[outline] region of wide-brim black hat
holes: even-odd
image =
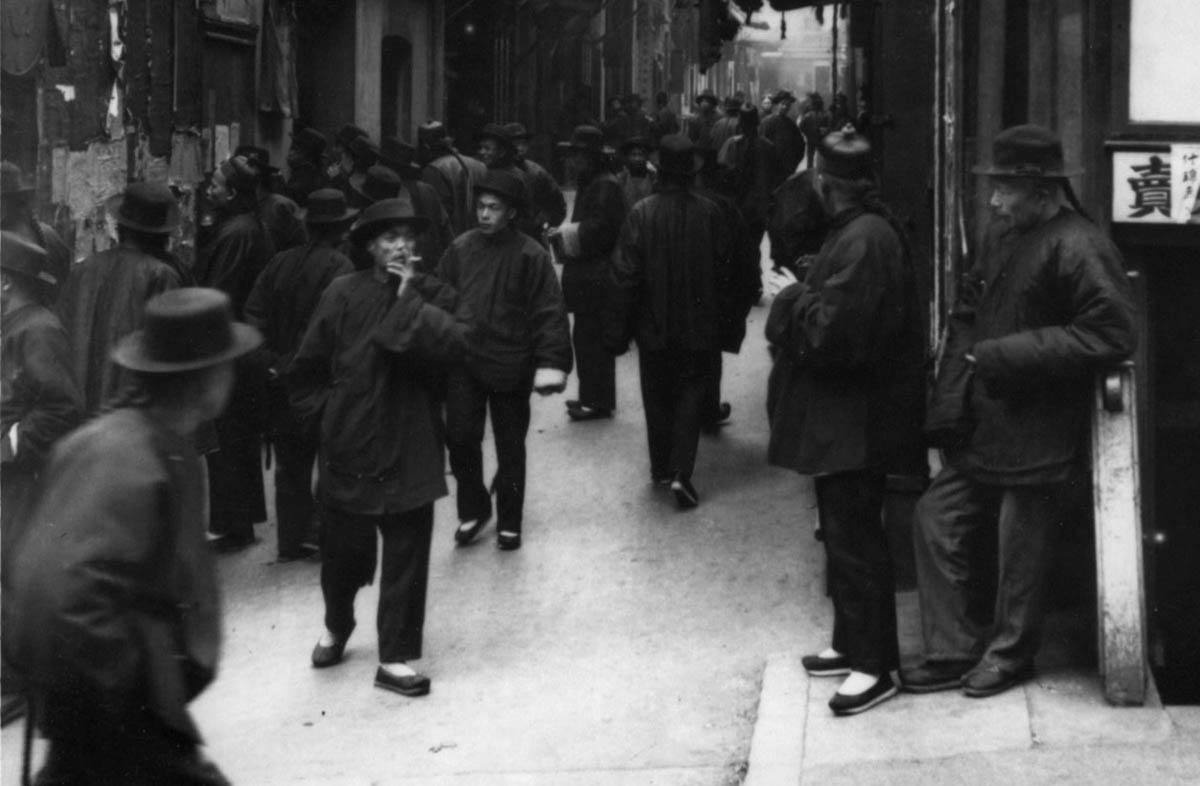
[[[974,174],[998,177],[1067,178],[1082,174],[1084,170],[1079,167],[1066,167],[1061,140],[1051,129],[1035,124],[1025,124],[1004,129],[993,140],[991,161],[971,168]]]
[[[594,126],[582,125],[575,128],[569,141],[557,143],[557,147],[561,150],[569,152],[584,152],[600,154],[604,152],[604,135],[602,131]]]
[[[517,176],[511,173],[500,170],[489,170],[483,179],[474,185],[474,193],[477,195],[481,193],[490,193],[500,197],[509,205],[513,207],[522,207],[526,199],[524,182]]]
[[[181,216],[177,201],[168,187],[162,184],[142,182],[129,184],[123,193],[109,197],[105,204],[108,214],[114,217],[117,224],[133,230],[151,234],[171,234],[179,225]]]
[[[23,238],[15,232],[4,230],[0,242],[0,269],[11,273],[15,273],[51,291],[55,291],[63,283],[52,269],[48,253],[44,248]]]
[[[364,209],[350,229],[349,238],[354,245],[362,246],[365,241],[392,225],[402,224],[412,226],[416,232],[423,232],[430,223],[428,218],[416,214],[411,199],[403,191],[400,196],[378,201]]]
[[[421,167],[416,161],[417,150],[414,146],[396,137],[389,137],[382,139],[379,148],[379,163],[395,172],[399,176],[414,179],[421,176]]]
[[[694,99],[697,104],[708,100],[715,108],[719,102],[717,96],[713,93],[711,89],[705,89]]]
[[[32,183],[28,182],[19,166],[13,162],[3,161],[0,165],[0,184],[3,196],[27,194],[33,192],[35,188]]]
[[[532,133],[528,131],[522,123],[516,122],[504,124],[504,130],[513,141],[528,140],[532,138]]]
[[[663,137],[660,141],[657,156],[658,171],[663,174],[680,175],[692,175],[699,171],[703,164],[703,160],[697,153],[695,145],[687,136],[680,134],[676,134]]]
[[[626,155],[632,148],[639,148],[645,150],[648,154],[654,151],[654,146],[652,142],[648,137],[636,136],[630,138],[622,143],[619,149],[622,155]]]
[[[369,204],[398,196],[403,186],[403,182],[398,173],[388,166],[381,164],[375,164],[369,168],[361,185],[353,186],[353,189],[363,204]]]
[[[291,136],[292,140],[292,147],[301,151],[312,158],[318,158],[323,154],[328,145],[328,139],[317,129],[310,127],[306,127],[295,131]]]
[[[150,299],[144,309],[143,328],[122,338],[111,352],[112,361],[125,368],[140,373],[175,373],[202,369],[236,359],[256,349],[263,341],[261,334],[253,327],[233,320],[231,302],[227,294],[215,289],[188,287],[166,291]]]
[[[304,215],[304,221],[309,224],[322,225],[330,225],[349,222],[359,214],[359,210],[347,206],[343,192],[337,189],[329,188],[324,188],[313,191],[308,195]]]
[[[503,126],[495,123],[487,123],[477,135],[478,140],[486,139],[493,139],[511,149],[513,148],[513,142],[512,138],[507,132]]]

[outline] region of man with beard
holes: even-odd
[[[418,155],[426,162],[422,170],[422,179],[434,188],[450,221],[451,228],[455,237],[468,229],[473,228],[476,222],[473,188],[486,174],[487,167],[477,159],[461,154],[456,150],[444,124],[437,121],[431,121],[418,128]]]
[[[624,166],[617,176],[626,206],[631,207],[654,191],[656,179],[655,174],[649,163],[649,155],[651,151],[650,139],[643,137],[635,137],[628,140],[622,145],[620,152],[624,160]]]
[[[525,195],[524,185],[514,174],[493,169],[476,187],[478,226],[456,239],[438,265],[437,276],[458,291],[473,313],[476,336],[462,365],[453,369],[448,379],[446,403],[447,437],[451,466],[457,482],[459,526],[454,539],[461,545],[469,543],[492,516],[490,493],[484,484],[482,442],[488,410],[496,443],[497,469],[492,485],[497,498],[497,543],[503,551],[521,546],[526,470],[525,442],[530,421],[530,393],[546,395],[564,390],[572,359],[568,321],[558,281],[547,251],[512,225]]]
[[[288,178],[284,187],[284,194],[302,208],[306,206],[308,195],[327,186],[328,180],[324,170],[323,157],[328,142],[324,135],[315,128],[305,127],[293,133],[291,146],[287,154]]]
[[[997,219],[986,235],[978,261],[962,286],[952,325],[961,336],[947,335],[947,347],[961,347],[944,355],[930,408],[929,436],[945,452],[946,464],[917,503],[914,540],[924,639],[924,663],[902,675],[906,689],[917,693],[959,688],[969,697],[988,697],[1028,680],[1040,642],[1045,588],[1057,531],[1070,512],[1065,504],[1084,480],[1095,373],[1129,357],[1136,347],[1136,313],[1120,253],[1103,230],[1081,214],[1067,178],[1080,173],[1065,165],[1061,140],[1049,128],[1023,124],[1001,131],[993,141],[992,162],[973,170],[992,179],[991,205]],[[937,432],[931,424],[956,420],[965,415],[964,427]],[[945,378],[965,378],[965,389],[942,386]],[[985,537],[992,543],[991,555],[978,547]]]
[[[790,112],[796,101],[795,97],[789,90],[779,90],[771,97],[772,114],[762,120],[760,131],[761,135],[772,142],[776,149],[780,164],[786,176],[792,174],[804,157],[805,145],[804,136]]]
[[[321,295],[335,277],[354,271],[352,263],[337,247],[358,210],[347,207],[340,190],[323,188],[309,195],[305,219],[310,240],[305,245],[276,254],[259,276],[245,305],[246,321],[264,335],[264,363],[267,368],[266,395],[267,430],[277,463],[275,472],[278,560],[289,561],[312,555],[313,549],[304,544],[316,513],[311,492],[312,471],[317,449],[315,436],[307,432],[291,410],[282,377],[299,346]]]
[[[692,481],[705,401],[736,310],[732,296],[736,290],[731,237],[721,207],[691,190],[698,157],[690,139],[677,135],[664,138],[658,149],[660,192],[634,205],[620,233],[619,256],[612,271],[613,289],[605,313],[604,346],[612,355],[624,354],[630,341],[636,338],[652,483],[670,487],[680,509],[696,508],[700,500]]]
[[[217,421],[219,451],[206,455],[210,476],[211,530],[220,537],[215,548],[228,551],[240,550],[255,542],[254,524],[266,519],[265,498],[260,463],[264,374],[251,363],[242,363],[228,407]],[[244,157],[236,156],[224,162],[212,175],[208,196],[216,209],[216,222],[206,241],[197,250],[196,276],[199,283],[225,292],[230,298],[235,318],[243,319],[245,303],[261,271],[276,252],[273,243],[257,214],[260,176]]]
[[[323,669],[340,663],[355,623],[354,602],[358,589],[374,580],[380,535],[382,548],[377,626],[379,661],[374,686],[411,697],[428,694],[431,681],[408,664],[421,657],[434,500],[446,495],[442,433],[434,391],[447,364],[461,358],[469,341],[470,316],[455,292],[437,279],[416,272],[412,260],[416,237],[428,221],[415,215],[407,195],[375,203],[363,211],[351,230],[351,240],[371,257],[371,267],[336,279],[324,292],[286,377],[291,402],[302,422],[319,434],[319,499],[322,513],[321,574],[325,630],[311,653],[312,666]]]
[[[48,257],[48,273],[54,276],[60,288],[68,276],[72,261],[72,252],[56,231],[49,225],[37,219],[34,213],[33,200],[35,196],[35,188],[26,182],[22,171],[16,164],[5,161],[0,164],[0,229],[12,232],[33,244],[45,250]],[[58,292],[57,288],[52,296],[57,300]]]
[[[562,285],[566,307],[574,316],[572,337],[578,380],[578,399],[567,401],[568,417],[577,422],[611,417],[616,404],[615,359],[603,346],[603,311],[606,302],[612,256],[627,209],[616,176],[607,169],[603,132],[593,126],[580,126],[573,131],[571,140],[559,145],[571,159],[577,173],[577,195],[571,221],[549,231],[563,264]]]
[[[158,295],[145,305],[145,328],[122,339],[112,354],[135,382],[130,395],[116,407],[68,435],[57,445],[43,474],[42,490],[32,510],[29,531],[12,556],[11,592],[4,592],[6,646],[29,681],[40,729],[50,743],[38,784],[180,784],[228,786],[229,782],[200,752],[201,736],[187,706],[214,680],[221,642],[221,614],[215,571],[205,543],[200,460],[190,443],[198,426],[220,415],[234,382],[234,360],[253,350],[262,340],[251,327],[233,322],[228,297],[210,289],[182,288]]]
[[[827,135],[817,158],[817,187],[832,223],[828,238],[802,283],[786,268],[773,274],[769,283],[775,296],[765,328],[775,358],[769,382],[768,409],[771,429],[768,462],[814,478],[819,516],[827,550],[829,591],[835,611],[831,647],[801,660],[811,676],[847,675],[828,704],[835,715],[853,715],[867,710],[897,694],[892,673],[899,665],[893,572],[887,535],[881,523],[887,474],[918,474],[926,459],[919,433],[923,416],[925,357],[921,310],[913,261],[897,221],[878,200],[870,144],[852,132]]]
[[[24,533],[28,521],[26,510],[53,444],[79,423],[83,403],[71,371],[70,342],[61,324],[48,307],[58,287],[47,252],[10,231],[3,231],[0,249],[0,460],[0,557],[5,562],[0,570],[4,595],[10,594],[15,547]],[[25,708],[21,680],[6,659],[0,672],[0,692],[3,702],[0,712],[0,723],[6,724],[21,715]],[[10,625],[7,618],[4,622],[5,636]]]
[[[141,327],[145,303],[155,295],[182,285],[167,247],[180,219],[177,203],[170,190],[162,184],[132,183],[106,206],[117,222],[118,243],[114,248],[96,253],[72,268],[59,300],[59,314],[71,342],[73,357],[73,375],[82,392],[84,416],[91,417],[99,413],[104,405],[118,394],[126,381],[124,371],[109,358],[112,348],[120,338]]]
[[[545,229],[560,225],[566,219],[566,202],[559,184],[549,172],[534,160],[528,158],[530,134],[523,124],[513,122],[505,125],[504,129],[512,141],[515,149],[514,164],[524,173],[529,190],[530,204],[526,207],[532,217],[532,223],[539,230],[535,238],[546,245]]]

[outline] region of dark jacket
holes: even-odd
[[[454,237],[477,225],[474,198],[474,185],[485,177],[487,169],[482,162],[474,158],[456,152],[441,154],[422,169],[422,179],[435,189],[449,219]]]
[[[762,299],[761,249],[759,243],[751,234],[744,218],[733,200],[726,195],[714,189],[698,189],[698,194],[711,200],[721,209],[724,223],[730,234],[729,263],[732,267],[732,277],[728,293],[722,293],[723,312],[722,339],[721,349],[726,352],[738,353],[745,336],[746,320],[752,307]]]
[[[1095,372],[1130,357],[1136,345],[1136,319],[1130,287],[1117,248],[1094,224],[1065,208],[1053,218],[1028,232],[1010,230],[989,236],[976,270],[983,283],[971,338],[977,363],[969,397],[974,430],[966,449],[952,453],[948,459],[957,469],[982,482],[1006,485],[1038,484],[1065,480],[1082,454],[1086,443]]]
[[[773,194],[771,211],[767,229],[770,240],[772,262],[778,266],[784,266],[796,269],[795,264],[801,256],[814,255],[820,250],[827,230],[828,218],[816,192],[812,169],[806,169],[791,176],[780,185]]]
[[[762,120],[759,130],[760,135],[774,144],[784,177],[791,175],[804,157],[806,145],[804,135],[796,123],[786,114],[774,113]]]
[[[95,419],[59,442],[47,467],[27,538],[18,546],[11,592],[6,595],[8,650],[39,696],[45,699],[41,728],[52,738],[88,740],[99,709],[112,718],[134,717],[145,708],[186,738],[201,740],[186,706],[214,677],[220,643],[220,610],[212,556],[206,541],[199,459],[187,439],[167,429],[143,409],[122,408]]]
[[[731,116],[727,114],[719,119],[713,124],[709,133],[707,147],[720,152],[726,141],[739,133],[739,118],[735,115]]]
[[[727,141],[719,154],[719,164],[731,172],[732,195],[750,227],[764,228],[769,218],[774,192],[788,175],[780,166],[778,153],[773,143],[756,135],[740,134]]]
[[[462,358],[469,337],[470,315],[454,291],[436,279],[418,274],[402,296],[396,296],[394,283],[377,281],[371,269],[336,278],[324,293],[286,377],[291,403],[304,423],[320,434],[319,493],[323,503],[343,511],[371,515],[402,512],[423,506],[446,494],[443,442],[437,404],[432,392],[437,375],[446,365]]]
[[[0,452],[5,470],[37,471],[43,464],[53,444],[77,425],[81,417],[82,399],[71,370],[71,354],[69,340],[58,318],[43,306],[29,304],[3,316],[0,328],[2,343],[0,354]],[[18,450],[14,455],[9,433],[14,425],[18,426]]]
[[[698,111],[689,118],[688,125],[688,136],[698,148],[711,148],[711,142],[710,137],[713,126],[722,116],[714,109],[705,108]]]
[[[522,159],[516,164],[526,175],[530,199],[530,211],[534,226],[538,228],[545,226],[556,227],[566,219],[566,202],[562,191],[554,177],[538,163],[529,159]]]
[[[259,204],[258,217],[270,238],[275,251],[281,251],[296,247],[307,242],[307,232],[303,221],[300,216],[298,203],[281,194],[267,193]]]
[[[563,258],[562,288],[568,312],[600,313],[606,303],[612,257],[627,209],[616,175],[607,172],[595,176],[577,195],[571,221],[578,224],[579,256]]]
[[[199,285],[218,289],[229,295],[232,301],[235,318],[242,319],[245,303],[258,276],[276,253],[276,249],[265,224],[252,213],[240,213],[223,217],[208,239],[197,251],[196,276]]]
[[[735,315],[734,298],[736,274],[733,263],[733,240],[723,212],[716,203],[691,191],[671,187],[638,203],[631,211],[620,234],[620,252],[613,271],[613,295],[605,317],[604,345],[614,355],[623,352],[634,337],[641,352],[674,349],[689,351],[719,350],[727,343]]]
[[[768,410],[771,428],[768,462],[806,474],[826,474],[870,468],[905,475],[924,468],[924,449],[920,439],[924,396],[924,340],[914,272],[898,234],[885,218],[856,208],[834,216],[829,236],[804,280],[781,291],[773,301],[765,333],[776,357],[769,381]]]
[[[569,373],[572,367],[572,354],[568,321],[558,281],[547,251],[523,233],[509,228],[491,237],[476,229],[464,233],[449,248],[439,264],[437,276],[458,292],[473,314],[473,338],[466,357],[467,369],[488,388],[498,391],[531,390],[535,371],[540,368],[553,368]]]
[[[429,219],[429,227],[418,236],[415,249],[421,260],[417,267],[420,272],[427,273],[432,272],[455,236],[449,217],[434,188],[422,180],[403,177],[403,187],[412,201],[415,214]]]
[[[288,367],[303,338],[321,295],[335,277],[353,272],[351,261],[333,247],[309,243],[277,254],[259,276],[245,304],[245,320],[263,333],[263,363],[269,371],[267,389],[267,416],[269,428],[274,432],[292,432],[298,429],[288,405],[287,394],[278,375]]]
[[[291,200],[299,207],[306,207],[308,196],[314,191],[329,187],[329,180],[323,168],[316,164],[303,165],[291,167],[289,177],[283,188],[283,195]]]
[[[91,256],[73,267],[59,299],[59,316],[70,340],[73,358],[73,376],[83,395],[84,414],[89,417],[97,413],[103,404],[120,390],[125,380],[123,371],[109,360],[109,352],[119,339],[142,326],[145,302],[152,296],[180,286],[179,276],[172,267],[155,257],[130,246],[120,246]]]

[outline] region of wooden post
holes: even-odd
[[[1097,579],[1099,664],[1106,700],[1115,705],[1140,705],[1145,703],[1147,681],[1146,624],[1141,531],[1141,511],[1137,424],[1137,404],[1132,363],[1100,376],[1096,389],[1092,436],[1092,457]]]

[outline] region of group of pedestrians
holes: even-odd
[[[803,660],[812,675],[847,675],[830,705],[837,715],[864,712],[904,686],[919,692],[961,686],[971,696],[991,695],[1021,681],[1032,666],[1059,490],[1080,461],[1090,372],[1133,351],[1133,315],[1119,256],[1073,201],[1057,138],[1041,127],[1018,127],[998,137],[989,169],[1001,227],[985,244],[957,308],[927,414],[924,323],[914,255],[898,222],[879,200],[870,144],[850,128],[822,137],[812,170],[794,175],[807,150],[804,134],[786,115],[795,98],[780,90],[769,118],[743,103],[719,151],[687,134],[631,135],[614,151],[603,128],[583,124],[558,146],[577,176],[571,217],[557,182],[526,156],[529,133],[518,123],[484,125],[476,157],[460,151],[440,121],[419,127],[416,146],[344,126],[331,141],[311,127],[296,130],[285,181],[260,147],[242,147],[213,173],[193,267],[169,253],[179,207],[167,187],[135,182],[108,205],[119,229],[117,246],[64,269],[50,238],[7,200],[21,173],[7,166],[4,245],[4,651],[34,697],[38,721],[51,742],[44,783],[131,773],[122,782],[225,783],[203,756],[186,705],[213,678],[220,638],[211,552],[244,548],[265,516],[260,446],[264,437],[274,453],[279,561],[318,558],[324,613],[311,664],[322,669],[340,664],[356,626],[354,597],[379,572],[376,687],[411,697],[430,692],[430,680],[411,666],[421,657],[434,502],[447,494],[446,453],[456,482],[457,546],[471,545],[495,516],[498,548],[522,548],[530,395],[562,393],[574,371],[579,395],[565,403],[571,423],[609,419],[616,408],[615,359],[636,343],[650,478],[686,510],[702,502],[693,477],[700,432],[730,418],[720,394],[721,355],[741,348],[749,309],[763,296],[758,246],[770,226],[774,268],[766,333],[774,361],[767,387],[771,463],[815,477],[834,613],[831,647]],[[918,506],[916,537],[927,660],[899,678],[891,557],[880,517],[887,474],[926,474],[925,446],[945,448],[948,462]],[[982,615],[990,572],[973,551],[979,530],[998,534],[1001,554],[994,615]],[[496,445],[496,472],[485,474],[482,443],[489,417]]]

